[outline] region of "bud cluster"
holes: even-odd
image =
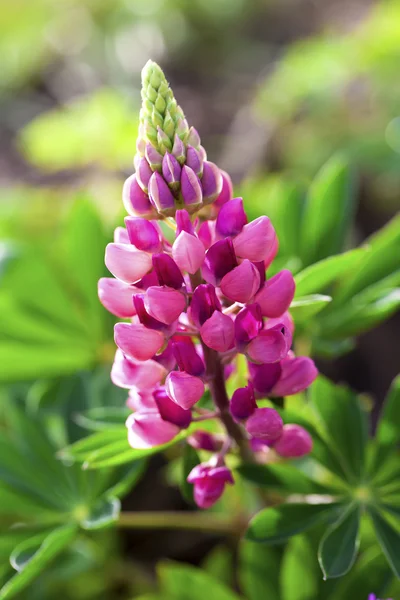
[[[312,440],[304,429],[296,425],[284,425],[277,410],[257,407],[258,399],[298,393],[312,383],[317,374],[313,361],[306,357],[295,357],[291,350],[294,326],[288,310],[296,290],[291,271],[284,270],[266,279],[266,271],[277,253],[279,243],[269,217],[263,216],[249,223],[240,198],[232,198],[232,187],[229,176],[207,161],[197,132],[188,126],[159,67],[149,62],[143,73],[143,103],[135,173],[124,185],[124,203],[130,216],[125,219],[125,228],[116,228],[114,242],[107,246],[105,259],[106,265],[115,278],[102,278],[99,283],[99,299],[109,311],[125,321],[115,324],[116,355],[111,375],[114,384],[129,390],[128,406],[134,411],[127,420],[129,444],[134,448],[148,448],[169,442],[193,421],[220,417],[227,431],[237,431],[237,437],[217,436],[197,431],[188,440],[194,447],[215,453],[208,462],[194,467],[187,480],[194,484],[194,497],[199,507],[208,508],[221,496],[226,483],[233,483],[232,475],[224,461],[225,452],[239,444],[238,436],[257,453],[271,447],[282,458],[301,457],[311,451]],[[235,357],[242,353],[248,361],[248,385],[235,391],[228,404],[224,383],[235,369]],[[158,221],[161,216],[174,216],[175,239],[172,244],[165,237]],[[215,412],[205,411],[197,405],[208,386],[215,404]],[[199,209],[212,202],[212,209],[206,213]]]
[[[142,107],[140,113],[139,137],[137,143],[137,152],[134,159],[135,173],[129,177],[125,183],[123,193],[124,206],[130,215],[151,219],[174,217],[176,210],[185,208],[191,214],[216,200],[224,186],[223,174],[214,163],[208,161],[198,133],[195,128],[189,126],[182,110],[177,103],[161,69],[156,63],[149,61],[142,71]],[[228,181],[225,177],[225,188]]]

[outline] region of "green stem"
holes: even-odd
[[[240,521],[229,518],[208,513],[186,511],[178,512],[150,512],[121,512],[117,525],[124,528],[141,529],[176,529],[197,530],[206,531],[211,533],[232,534],[238,534],[238,531],[242,532],[245,524]]]

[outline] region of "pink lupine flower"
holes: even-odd
[[[179,433],[180,429],[177,425],[164,420],[161,416],[158,410],[149,410],[145,411],[136,411],[129,416],[126,422],[126,426],[128,429],[128,441],[130,446],[135,449],[144,449],[149,448],[169,442]]]
[[[243,388],[236,389],[232,396],[229,407],[231,413],[235,420],[239,420],[248,419],[253,413],[256,410],[257,406],[255,398],[253,385],[250,382],[249,385]]]
[[[218,235],[222,237],[233,236],[239,234],[247,223],[247,217],[243,207],[243,198],[234,198],[223,205],[220,210],[216,222],[216,230]]]
[[[203,395],[205,390],[204,383],[200,378],[185,372],[172,371],[168,375],[165,383],[168,397],[181,407],[185,409],[189,409],[197,403]]]
[[[254,300],[260,306],[263,316],[273,318],[278,317],[287,311],[293,299],[295,291],[295,284],[293,276],[291,272],[287,270],[282,270],[274,276],[266,281],[263,287],[257,293]]]
[[[231,471],[225,466],[213,466],[210,464],[205,463],[197,465],[188,475],[187,481],[194,484],[194,498],[197,505],[201,508],[205,509],[211,507],[221,496],[224,490],[226,484],[233,484],[234,480]]]
[[[135,448],[148,448],[171,441],[192,422],[212,418],[220,419],[226,432],[216,435],[196,431],[188,440],[194,447],[215,453],[208,463],[199,465],[189,474],[188,481],[194,484],[194,497],[199,507],[207,508],[219,499],[226,483],[233,483],[233,478],[224,461],[227,452],[239,450],[247,458],[247,451],[271,448],[283,458],[301,456],[311,451],[312,441],[308,433],[297,425],[283,425],[280,414],[272,408],[258,408],[256,399],[294,394],[311,384],[317,374],[314,363],[308,357],[295,357],[290,351],[295,327],[288,311],[295,291],[293,275],[286,269],[266,280],[266,271],[279,250],[275,229],[266,215],[248,223],[242,198],[234,198],[230,176],[208,160],[197,129],[189,126],[160,68],[150,61],[143,70],[142,108],[134,165],[136,172],[125,181],[122,200],[129,216],[125,220],[126,227],[116,227],[113,242],[106,247],[105,264],[115,278],[102,278],[98,285],[99,297],[104,306],[116,316],[130,321],[115,324],[116,353],[110,376],[116,385],[129,390],[127,406],[134,411],[127,421],[129,444]],[[224,383],[240,364],[235,360],[238,352],[246,356],[249,384],[235,390],[229,402]],[[196,406],[208,388],[215,409]],[[176,230],[175,240],[165,237],[159,220]]]
[[[273,441],[278,439],[281,436],[283,428],[283,423],[282,419],[277,411],[271,408],[256,408],[247,420],[246,425],[247,432],[253,437],[260,439],[264,439]]]
[[[132,245],[125,244],[109,243],[106,248],[105,263],[110,272],[117,278],[126,283],[131,284],[135,283],[148,273],[152,266],[152,262],[151,255],[145,252],[139,251]]]
[[[251,261],[256,261],[265,260],[274,247],[276,236],[275,231],[268,217],[262,216],[244,226],[241,232],[233,240],[234,249],[237,256],[241,258],[245,258]]]
[[[229,316],[215,310],[210,318],[204,322],[200,330],[200,333],[202,340],[208,347],[220,352],[224,352],[232,348],[234,340],[234,322]]]
[[[124,318],[128,318],[132,317],[137,313],[134,305],[133,298],[134,293],[138,291],[138,289],[115,278],[105,278],[100,279],[98,283],[98,295],[101,302],[106,309],[117,317]]]
[[[221,281],[220,285],[222,293],[228,298],[234,302],[247,303],[253,298],[259,287],[260,283],[260,276],[258,271],[254,264],[245,258],[242,263],[224,276]]]
[[[310,434],[301,426],[294,424],[283,425],[282,433],[273,446],[275,451],[281,456],[285,458],[297,458],[308,454],[311,452],[313,443]]]

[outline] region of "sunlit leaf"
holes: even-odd
[[[325,579],[329,578],[340,577],[349,571],[354,563],[358,552],[359,542],[360,506],[351,506],[348,510],[339,520],[327,529],[320,543],[318,554],[319,563],[324,574]]]

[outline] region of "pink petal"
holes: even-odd
[[[236,267],[222,278],[220,285],[221,290],[224,295],[230,299],[242,303],[247,303],[252,298],[259,288],[260,282],[260,275],[255,265],[248,260],[244,260],[238,267]]]
[[[148,360],[144,362],[128,359],[124,355],[121,350],[117,350],[111,372],[111,378],[114,384],[120,387],[129,389],[134,387],[140,390],[151,388],[159,384],[162,379],[166,376],[167,372],[163,366],[154,360]]]
[[[281,362],[282,372],[278,381],[271,390],[271,396],[283,396],[292,395],[304,390],[315,380],[318,374],[318,371],[313,361],[307,357],[299,357],[295,358],[288,358]]]
[[[259,364],[274,363],[279,361],[285,358],[289,350],[285,336],[278,330],[263,330],[257,337],[250,342],[246,348],[246,354],[249,358],[251,360]]]
[[[264,285],[256,295],[254,301],[260,305],[263,316],[274,318],[278,317],[287,311],[293,299],[295,291],[295,284],[293,276],[291,272],[287,270],[282,270],[274,276],[266,281]]]
[[[209,347],[217,351],[222,352],[226,351],[233,346],[234,336],[234,322],[229,316],[215,310],[212,315],[202,326],[200,330],[201,337],[204,343]]]
[[[141,361],[145,361],[149,359],[159,351],[163,345],[165,340],[162,333],[153,329],[147,329],[144,325],[140,324],[117,323],[114,328],[114,338],[117,345],[128,358],[132,358]]]
[[[172,249],[172,254],[173,258],[181,270],[193,274],[200,268],[204,260],[205,254],[204,244],[196,237],[184,231],[182,231],[174,242]]]
[[[186,299],[184,294],[172,288],[164,286],[152,286],[147,289],[145,299],[145,308],[151,316],[159,321],[168,325],[172,324],[181,314],[186,308]]]
[[[145,252],[138,251],[133,245],[111,243],[106,246],[105,263],[110,272],[119,279],[127,283],[134,283],[140,280],[152,267],[152,261],[151,256]]]
[[[130,446],[135,449],[143,449],[150,448],[167,443],[173,439],[180,431],[179,427],[173,424],[163,420],[158,411],[138,411],[129,416],[126,422],[126,426],[128,429],[128,441]]]
[[[188,409],[198,402],[204,393],[205,388],[201,379],[184,372],[172,371],[167,377],[165,384],[167,393],[170,399],[177,403],[181,408]]]
[[[98,283],[98,294],[100,301],[107,310],[119,318],[132,318],[136,313],[133,301],[133,295],[139,291],[134,287],[114,278],[101,278]]]
[[[268,217],[262,216],[255,220],[244,226],[242,231],[235,237],[233,241],[235,252],[239,257],[248,259],[252,261],[258,261],[265,260],[268,256],[275,243],[276,233]]]

